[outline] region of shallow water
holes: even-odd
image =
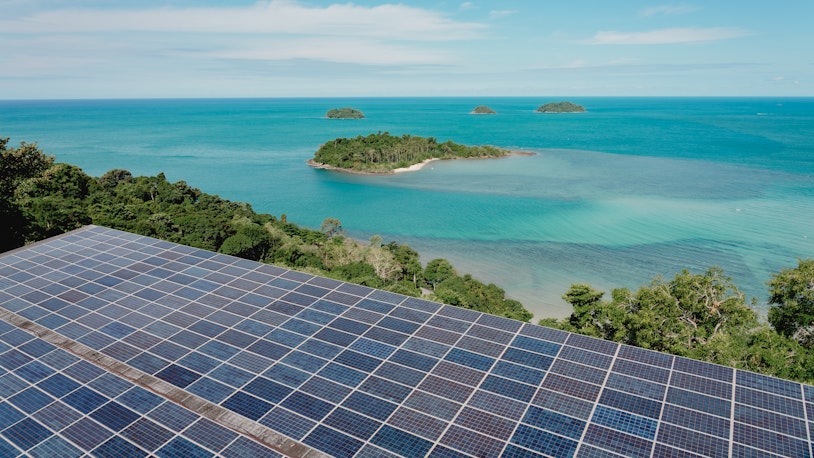
[[[462,271],[502,287],[539,317],[566,315],[571,309],[559,298],[572,282],[586,282],[603,289],[644,285],[655,275],[671,276],[684,267],[699,271],[716,264],[722,267],[748,295],[766,301],[765,283],[773,273],[814,254],[814,99],[595,98],[571,99],[588,107],[587,114],[539,115],[532,111],[552,98],[415,98],[407,99],[279,99],[210,100],[0,101],[0,135],[11,137],[12,143],[37,141],[44,150],[97,176],[112,168],[125,168],[137,174],[165,173],[170,180],[184,180],[204,191],[251,203],[256,210],[279,215],[285,213],[290,220],[315,229],[326,216],[339,218],[351,236],[365,239],[374,234],[409,244],[420,252],[424,263],[437,256],[449,259]],[[433,162],[420,171],[384,177],[351,175],[313,169],[305,165],[320,143],[339,137],[365,135],[379,131],[427,136],[469,144],[487,144],[536,152],[534,156],[518,156],[501,159]],[[363,120],[328,120],[323,117],[328,109],[345,106],[361,109],[368,117]],[[487,104],[499,113],[493,116],[468,115],[473,106]]]

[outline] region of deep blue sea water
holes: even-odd
[[[573,282],[586,282],[605,290],[620,286],[635,288],[657,275],[669,277],[685,267],[697,272],[715,264],[722,267],[748,295],[766,303],[766,281],[781,268],[796,266],[798,258],[814,257],[814,98],[571,98],[589,109],[582,114],[537,114],[533,109],[556,98],[532,97],[524,98],[433,98],[37,101],[0,101],[0,137],[11,137],[11,143],[34,142],[61,161],[76,164],[95,177],[113,168],[125,168],[137,175],[165,173],[171,181],[183,180],[205,191],[252,204],[254,208],[315,229],[325,217],[339,218],[350,235],[364,240],[375,234],[409,244],[420,252],[424,263],[438,256],[451,260],[460,271],[499,285],[539,317],[567,315],[571,309],[559,298]],[[471,145],[486,144],[537,152],[533,155],[487,160],[435,162],[418,172],[382,177],[359,176],[313,169],[304,164],[323,141],[378,132],[429,136]],[[325,111],[344,106],[360,109],[368,116],[363,120],[326,120]],[[467,114],[482,103],[499,112],[491,117]]]

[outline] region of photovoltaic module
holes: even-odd
[[[802,384],[582,336],[101,227],[91,226],[0,255],[0,456],[250,457],[545,457],[811,457],[814,420],[814,387]]]

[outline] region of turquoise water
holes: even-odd
[[[76,164],[95,177],[112,168],[125,168],[138,175],[164,172],[171,181],[181,180],[226,198],[250,202],[256,210],[279,215],[285,213],[290,220],[316,229],[325,217],[339,218],[351,236],[366,239],[374,234],[407,243],[421,252],[424,263],[437,256],[451,260],[462,272],[499,285],[539,316],[563,316],[571,311],[560,298],[572,282],[586,282],[604,290],[620,286],[635,288],[657,275],[671,276],[684,267],[699,271],[716,264],[722,267],[747,294],[764,303],[770,274],[814,253],[814,99],[732,98],[572,98],[589,109],[583,114],[543,115],[533,109],[553,98],[397,98],[391,99],[108,100],[104,101],[0,101],[0,136],[11,137],[12,144],[35,141],[58,160]],[[468,144],[488,144],[538,153],[495,160],[433,162],[421,171],[384,177],[357,176],[312,169],[304,164],[321,143],[337,137],[364,135],[379,131],[426,136]],[[360,109],[368,116],[363,120],[325,120],[326,110],[344,106]],[[467,113],[481,103],[499,112],[493,116],[474,116]]]

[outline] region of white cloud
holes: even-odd
[[[17,76],[33,77],[81,75],[83,70],[94,74],[126,68],[140,68],[147,73],[152,68],[184,67],[209,69],[240,66],[239,61],[252,62],[308,61],[329,63],[386,66],[415,65],[421,67],[456,64],[457,57],[441,43],[482,37],[486,25],[452,20],[440,12],[397,4],[390,4],[368,7],[348,3],[317,7],[291,0],[272,0],[248,6],[222,7],[118,9],[112,8],[81,8],[48,10],[13,19],[0,17],[0,59],[6,64],[0,70],[0,77]]]
[[[640,32],[599,31],[586,43],[601,45],[645,45],[702,42],[715,41],[736,38],[749,35],[749,32],[734,28],[715,27],[713,28],[671,28]]]
[[[270,60],[277,61],[293,59],[305,59],[337,63],[348,63],[368,65],[437,65],[449,63],[451,59],[446,53],[400,45],[350,38],[322,37],[311,37],[307,38],[284,38],[267,40],[262,42],[237,48],[216,51],[190,52],[190,56],[207,58],[249,60]]]
[[[647,17],[658,15],[664,15],[668,16],[685,14],[697,11],[701,8],[688,5],[661,5],[659,6],[649,7],[644,9],[639,12],[639,15]]]
[[[246,7],[217,8],[207,7],[196,8],[110,9],[65,9],[42,12],[20,19],[0,21],[0,30],[4,33],[91,33],[131,31],[185,33],[328,35],[360,36],[419,41],[468,39],[475,36],[484,26],[476,23],[458,22],[448,19],[438,12],[399,4],[386,4],[368,8],[350,3],[332,5],[325,7],[309,7],[290,0],[273,0]]]

